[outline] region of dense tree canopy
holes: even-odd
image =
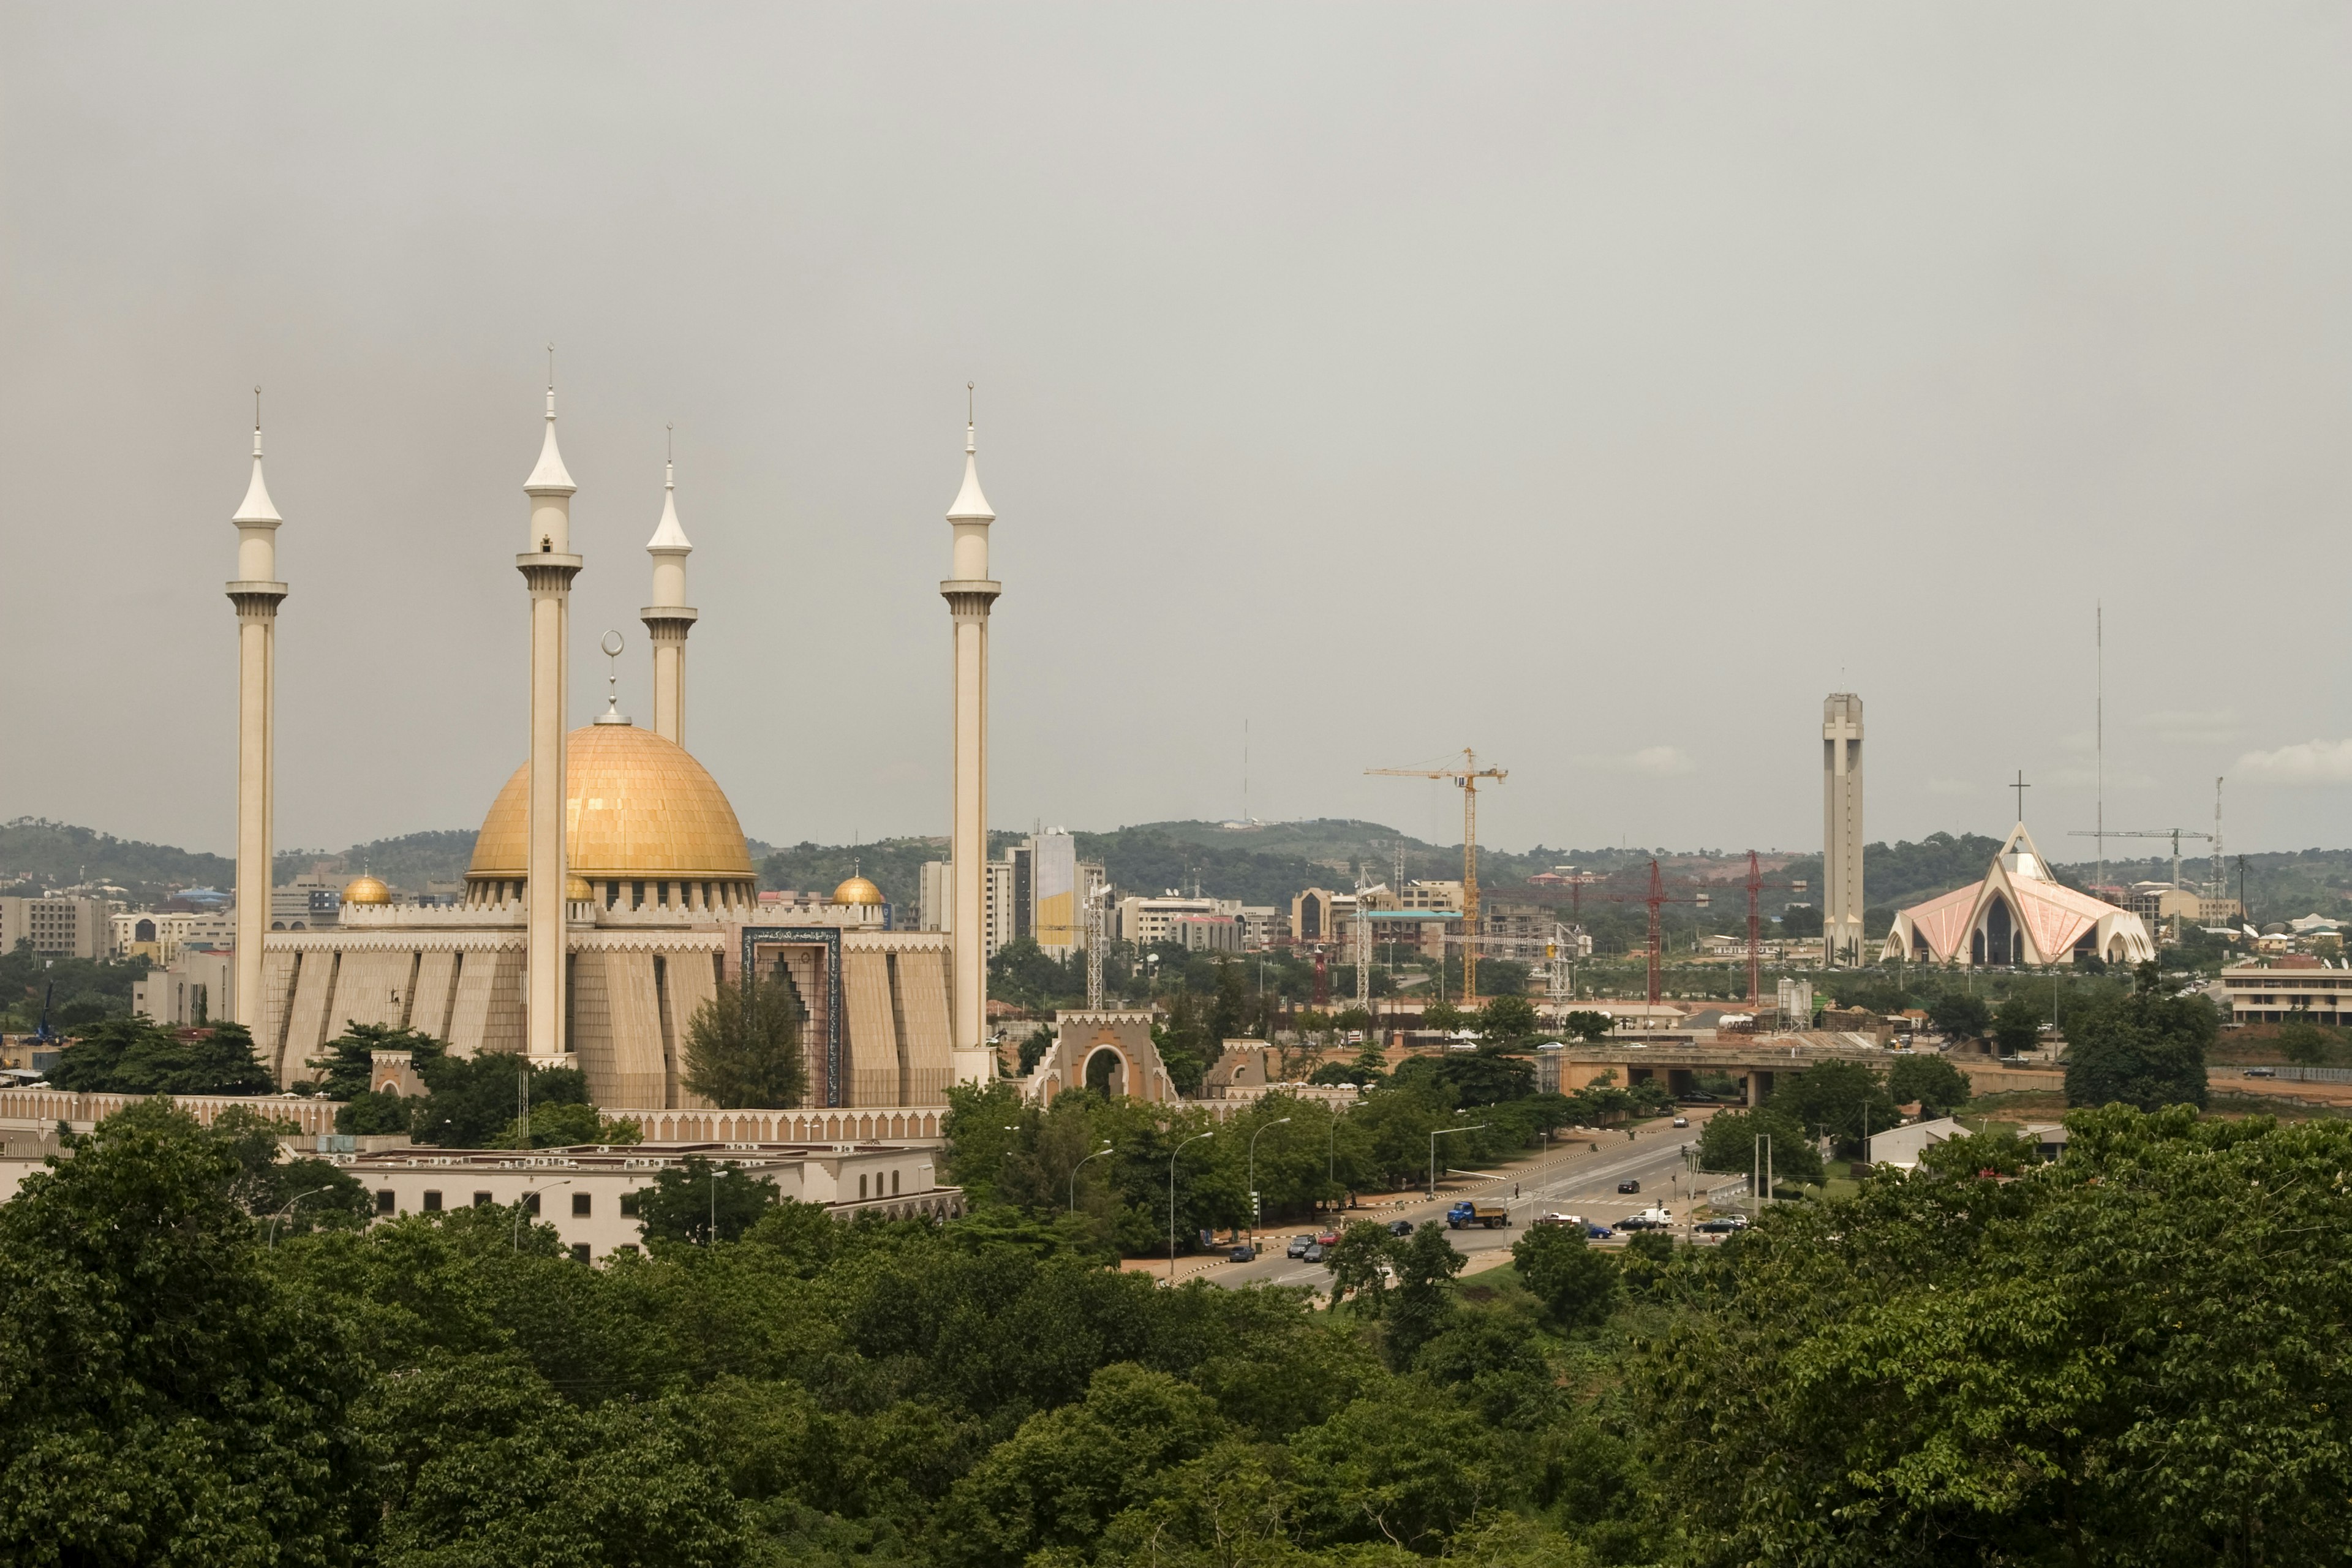
[[[92,1025],[62,1053],[47,1078],[54,1086],[74,1091],[144,1095],[257,1095],[270,1093],[276,1086],[255,1055],[251,1037],[243,1026],[226,1022],[192,1029],[167,1028],[143,1017],[114,1016]]]
[[[2205,996],[2178,994],[2147,964],[2135,994],[2072,1021],[2064,1065],[2068,1103],[2083,1107],[2121,1102],[2147,1111],[2179,1103],[2203,1108],[2207,1100],[2206,1057],[2219,1032],[2218,1016]]]

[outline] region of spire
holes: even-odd
[[[573,493],[576,488],[561,457],[556,436],[555,395],[552,363],[553,349],[551,343],[549,347],[549,371],[543,445],[537,464],[526,482],[526,493],[552,493],[567,495]]]
[[[994,515],[982,491],[976,468],[976,428],[971,406],[971,384],[968,383],[967,466],[961,488],[947,516],[950,521],[993,521]]]
[[[278,523],[283,521],[276,510],[267,489],[263,470],[263,452],[259,406],[260,388],[257,385],[255,392],[257,407],[253,447],[253,468],[248,491],[231,521],[237,523]]]
[[[656,531],[646,547],[649,552],[690,552],[693,547],[684,533],[677,513],[675,502],[674,452],[666,461],[665,495],[664,509]]]

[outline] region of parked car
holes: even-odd
[[[1412,1221],[1398,1219],[1389,1223],[1387,1227],[1391,1235],[1401,1237],[1408,1237],[1412,1235],[1415,1227]]]
[[[1228,1255],[1229,1261],[1243,1263],[1254,1261],[1257,1256],[1255,1247],[1252,1245],[1244,1244],[1234,1247]]]
[[[1686,1129],[1690,1124],[1687,1117],[1678,1115],[1672,1119],[1671,1125],[1673,1129]]]
[[[1327,1250],[1337,1246],[1340,1238],[1339,1233],[1335,1230],[1319,1233],[1316,1238],[1317,1243]]]
[[[1316,1238],[1310,1235],[1301,1235],[1292,1237],[1287,1247],[1286,1257],[1294,1259],[1302,1258],[1308,1249],[1316,1245]]]
[[[1319,1241],[1309,1246],[1301,1256],[1303,1260],[1310,1264],[1322,1264],[1326,1258],[1326,1248]]]
[[[1624,1194],[1638,1194],[1641,1190],[1641,1184],[1638,1179],[1627,1179],[1620,1183],[1617,1187],[1618,1193]]]
[[[1587,1233],[1589,1240],[1606,1240],[1614,1238],[1615,1233],[1609,1226],[1595,1224],[1588,1227]]]

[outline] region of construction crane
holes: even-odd
[[[1475,938],[1479,931],[1479,906],[1476,873],[1475,812],[1477,781],[1485,777],[1499,781],[1507,777],[1507,771],[1496,768],[1478,769],[1474,751],[1465,747],[1462,767],[1439,769],[1367,768],[1364,773],[1369,775],[1451,779],[1465,794],[1464,863],[1464,919],[1465,934]],[[1475,967],[1477,948],[1475,942],[1464,946],[1464,1005],[1476,1002]]]
[[[1804,879],[1766,881],[1761,873],[1758,853],[1752,850],[1748,854],[1748,871],[1744,885],[1747,892],[1747,950],[1750,1010],[1760,1011],[1760,920],[1759,895],[1767,885],[1793,891],[1808,891],[1808,882]]]
[[[2177,889],[2181,887],[2180,875],[2181,859],[2180,844],[2183,839],[2217,841],[2217,836],[2176,827],[2158,830],[2104,830],[2104,834],[2097,830],[2071,830],[2069,836],[2081,837],[2149,837],[2170,839],[2172,846],[2172,886]]]

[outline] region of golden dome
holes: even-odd
[[[568,901],[589,901],[595,897],[594,889],[587,879],[576,875],[567,877],[565,897]]]
[[[755,875],[744,836],[730,805],[709,773],[684,749],[647,730],[617,723],[578,728],[568,735],[567,868],[575,879],[702,879],[748,881]],[[527,762],[509,777],[484,819],[467,873],[471,880],[526,876],[530,764]]]
[[[858,905],[877,906],[886,902],[884,895],[875,883],[859,874],[837,885],[829,901],[836,905]]]
[[[341,899],[346,904],[384,905],[393,902],[392,891],[384,882],[370,874],[363,874],[346,884],[341,890]]]

